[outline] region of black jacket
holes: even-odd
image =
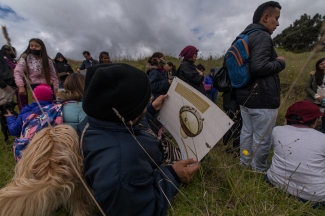
[[[67,62],[66,58],[59,52],[56,55],[56,56],[54,60],[54,65],[57,73],[59,74],[65,72],[69,73],[73,73],[73,71],[71,67]],[[61,62],[57,60],[58,57],[62,56],[64,60]],[[63,81],[67,77],[65,76],[59,78],[61,79],[59,80]]]
[[[0,88],[4,88],[8,85],[11,86],[15,86],[15,83],[13,74],[11,70],[11,69],[6,61],[2,55],[0,55]]]
[[[148,78],[151,84],[152,94],[155,100],[158,96],[159,96],[167,93],[170,86],[169,82],[168,81],[168,72],[166,71],[161,71],[158,67],[147,64],[146,67],[146,72],[148,76]]]
[[[178,77],[185,82],[205,95],[206,94],[205,91],[203,84],[204,76],[200,75],[197,71],[194,62],[190,61],[191,60],[184,59],[179,68],[177,72],[177,77]]]
[[[239,104],[249,108],[274,109],[278,108],[280,104],[280,82],[278,74],[285,68],[285,62],[281,60],[276,60],[277,56],[272,39],[267,29],[261,24],[251,24],[241,33],[246,33],[251,30],[257,28],[261,31],[252,32],[248,37],[248,45],[251,57],[250,56],[249,70],[251,77],[251,79],[248,84],[244,87],[236,90],[236,96]]]

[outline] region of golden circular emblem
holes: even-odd
[[[179,114],[180,121],[181,127],[181,134],[184,139],[186,139],[188,137],[194,137],[201,133],[201,132],[203,128],[203,122],[204,120],[201,115],[199,111],[195,108],[188,106],[184,106],[180,109]]]

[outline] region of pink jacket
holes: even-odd
[[[29,70],[29,74],[30,84],[42,84],[40,83],[46,84],[46,82],[45,77],[43,73],[41,73],[42,64],[41,63],[41,59],[36,59],[33,54],[29,54],[27,55],[27,59]],[[14,70],[14,75],[15,81],[18,87],[26,85],[25,84],[23,76],[23,75],[26,70],[26,65],[25,60],[26,59],[21,57],[17,63],[17,64]],[[53,63],[49,58],[49,63],[50,77],[51,83],[53,86],[54,90],[57,90],[59,87],[59,80],[54,67]]]

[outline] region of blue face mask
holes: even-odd
[[[34,55],[39,56],[41,54],[41,50],[38,50],[30,49],[30,53]]]

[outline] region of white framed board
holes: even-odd
[[[173,80],[168,92],[168,97],[166,98],[157,118],[172,135],[176,141],[181,151],[183,160],[186,159],[196,157],[200,161],[216,144],[230,128],[233,124],[233,122],[222,110],[207,97],[183,81],[176,77]]]

